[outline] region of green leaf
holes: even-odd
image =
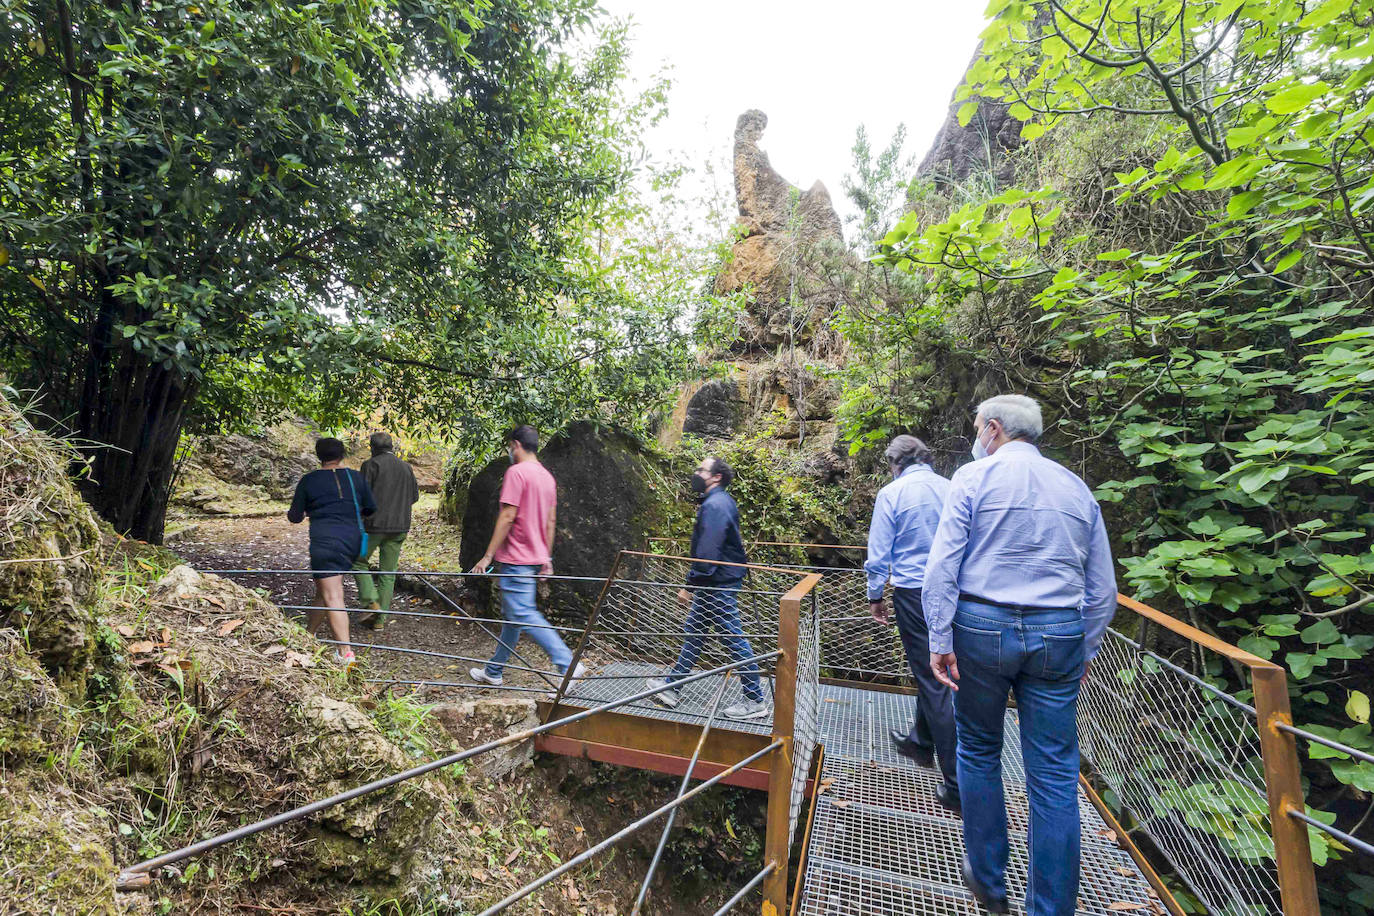
[[[1352,0],[1327,0],[1314,8],[1300,20],[1299,25],[1306,29],[1316,29],[1331,22],[1347,10],[1351,5]]]
[[[1264,197],[1264,192],[1257,190],[1249,190],[1233,195],[1229,200],[1226,208],[1228,216],[1234,219],[1244,218]]]
[[[967,126],[971,121],[979,106],[977,99],[966,102],[960,106],[957,115],[957,119],[960,126]]]
[[[1252,634],[1240,639],[1237,644],[1239,648],[1266,660],[1271,659],[1281,646],[1279,642],[1256,634]]]
[[[1302,259],[1304,252],[1300,250],[1296,249],[1287,253],[1278,263],[1273,270],[1274,273],[1280,274],[1286,271],[1298,263]]]
[[[1100,253],[1096,255],[1097,260],[1102,261],[1120,261],[1131,257],[1134,253],[1130,248],[1122,248]]]
[[[1319,81],[1309,84],[1298,84],[1292,85],[1270,97],[1266,102],[1266,108],[1278,114],[1291,114],[1302,110],[1327,92],[1330,87],[1324,81]]]
[[[1326,660],[1315,655],[1297,652],[1291,652],[1286,655],[1286,662],[1292,676],[1298,680],[1303,680],[1309,677],[1317,666],[1326,664]]]
[[[1330,619],[1324,619],[1304,629],[1301,633],[1302,642],[1309,645],[1321,645],[1336,642],[1341,638],[1340,631]]]
[[[1353,720],[1362,724],[1369,724],[1371,711],[1369,696],[1361,691],[1352,690],[1345,706],[1345,713]]]

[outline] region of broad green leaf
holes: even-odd
[[[1359,723],[1366,724],[1370,723],[1370,701],[1368,695],[1358,690],[1351,690],[1345,708],[1346,714],[1353,720]]]
[[[1302,110],[1309,106],[1312,102],[1326,93],[1330,88],[1323,80],[1308,84],[1299,83],[1289,86],[1270,97],[1266,102],[1268,109],[1278,114],[1291,114]]]

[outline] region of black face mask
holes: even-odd
[[[707,490],[707,482],[698,474],[693,474],[690,481],[690,485],[693,491],[696,495],[701,496],[705,494]]]

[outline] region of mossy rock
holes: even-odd
[[[78,728],[75,717],[64,696],[36,659],[26,651],[14,631],[0,630],[0,761],[9,766],[40,760],[74,739]]]
[[[94,601],[100,558],[101,533],[93,515],[67,477],[62,444],[37,431],[5,400],[0,397],[0,435],[7,446],[0,455],[0,513],[7,521],[0,535],[0,626],[24,631],[26,645],[69,698],[80,699],[83,695],[94,643]]]
[[[311,860],[319,870],[355,883],[392,882],[409,871],[414,855],[429,837],[445,793],[434,781],[421,777],[327,810],[310,826]],[[373,720],[354,705],[320,694],[306,698],[299,710],[301,729],[291,754],[291,764],[319,798],[360,785],[360,774],[389,775],[413,764],[381,734]]]
[[[648,537],[666,529],[682,490],[669,475],[666,461],[625,431],[581,421],[571,424],[549,440],[538,456],[556,480],[558,498],[556,535],[553,547],[555,572],[560,575],[599,577],[607,576],[620,550],[643,550]],[[470,568],[486,551],[499,509],[499,492],[509,461],[504,455],[472,477],[467,492],[460,559],[464,568]],[[584,620],[600,590],[598,583],[554,583],[549,601],[552,616],[562,621]]]
[[[28,774],[8,774],[0,790],[0,872],[5,875],[6,887],[23,893],[21,913],[49,913],[114,914],[123,911],[116,901],[114,882],[116,870],[108,847],[113,828],[108,813],[89,805],[66,786]]]

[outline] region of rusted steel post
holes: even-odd
[[[561,700],[566,692],[575,670],[582,658],[589,640],[589,635],[596,622],[607,594],[618,575],[622,560],[627,552],[622,550],[618,554],[591,611],[571,660],[557,689],[544,721],[548,722],[557,713]]]
[[[1292,725],[1286,670],[1274,664],[1262,662],[1251,667],[1254,694],[1282,905],[1286,916],[1316,916],[1320,912],[1307,826],[1289,815],[1288,808],[1305,812],[1305,799],[1302,787],[1300,766],[1295,738],[1278,728],[1279,724]]]
[[[820,577],[813,574],[806,577],[783,596],[780,603],[778,649],[780,654],[775,663],[773,739],[782,743],[780,751],[771,758],[765,851],[765,863],[774,866],[763,885],[764,899],[762,909],[764,916],[777,916],[787,912],[788,866],[790,847],[790,809],[793,781],[793,750],[800,613],[802,598],[813,588]]]

